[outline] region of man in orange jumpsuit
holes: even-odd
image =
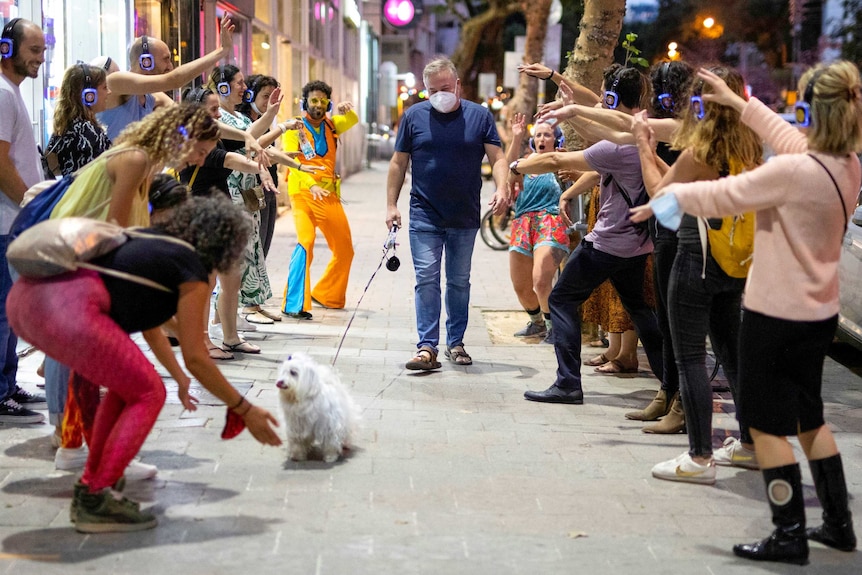
[[[351,264],[354,254],[350,229],[340,198],[340,178],[335,170],[336,152],[339,135],[357,124],[359,119],[350,102],[344,102],[335,106],[337,113],[330,118],[326,115],[333,110],[330,86],[321,81],[313,81],[303,86],[301,105],[304,126],[298,131],[290,131],[285,134],[283,142],[285,151],[304,151],[297,159],[302,162],[323,168],[313,174],[290,169],[288,187],[297,233],[297,244],[291,257],[281,313],[290,317],[307,320],[313,319],[310,311],[312,299],[325,308],[343,308]],[[310,268],[313,257],[313,248],[317,227],[321,230],[333,255],[324,273],[311,290]]]

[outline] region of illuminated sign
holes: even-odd
[[[413,26],[420,18],[423,12],[421,0],[386,0],[383,9],[384,18],[388,24],[395,28],[401,29]]]

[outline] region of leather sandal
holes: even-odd
[[[430,347],[424,346],[419,348],[415,356],[405,364],[406,369],[427,371],[440,368],[442,365],[437,359],[437,353]]]
[[[595,372],[606,374],[612,374],[635,373],[639,372],[639,367],[636,365],[632,367],[625,366],[622,362],[616,359],[613,359],[605,364],[595,368]]]
[[[260,324],[267,325],[275,323],[272,319],[264,314],[259,310],[245,315],[245,319],[249,322],[253,324]]]
[[[278,322],[283,321],[279,312],[274,313],[267,310],[261,307],[256,311],[261,315],[274,321],[274,322]]]
[[[611,361],[603,352],[602,354],[584,362],[583,361],[584,365],[589,366],[598,367],[596,366],[601,366]]]
[[[467,366],[472,365],[472,358],[467,353],[462,345],[458,345],[451,347],[446,347],[445,356],[457,365]]]
[[[214,360],[232,360],[236,357],[231,353],[217,346],[213,346],[208,348],[209,357]]]

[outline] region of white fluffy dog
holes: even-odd
[[[329,366],[316,363],[310,356],[304,353],[293,353],[284,360],[280,367],[276,384],[280,392],[280,402],[283,409],[287,431],[288,453],[291,460],[302,461],[311,458],[334,463],[350,445],[359,418],[358,411],[346,388]]]

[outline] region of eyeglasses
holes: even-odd
[[[319,98],[313,97],[308,99],[308,103],[312,106],[318,106],[325,107],[329,105],[330,101],[328,98]]]

